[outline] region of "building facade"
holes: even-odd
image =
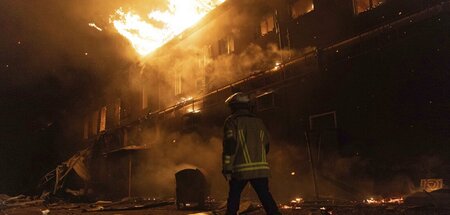
[[[210,173],[217,166],[196,161],[190,162],[191,156],[202,156],[203,149],[218,149],[216,140],[221,138],[220,128],[228,112],[223,100],[236,91],[246,92],[254,99],[254,110],[268,125],[274,150],[272,159],[277,166],[273,166],[275,195],[289,198],[298,193],[308,196],[317,196],[354,198],[377,192],[407,193],[405,185],[393,187],[395,183],[417,183],[422,178],[448,178],[448,151],[450,111],[449,38],[449,1],[416,0],[252,0],[246,1],[228,0],[209,14],[200,22],[130,68],[128,77],[124,78],[129,86],[119,95],[113,96],[101,106],[87,111],[82,130],[84,142],[94,148],[92,163],[93,178],[91,184],[96,192],[117,197],[167,195],[155,180],[160,168],[175,171],[173,167],[152,161],[161,158],[158,153],[176,151],[178,155],[167,155],[177,164],[189,163]],[[191,150],[179,150],[183,144],[193,148],[192,143],[203,144],[196,153]],[[210,177],[217,185],[217,194],[224,190],[222,182],[215,182],[220,169]],[[220,153],[212,160],[205,159],[205,163],[217,163]]]

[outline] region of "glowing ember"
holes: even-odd
[[[368,198],[370,199],[366,199],[364,202],[368,204],[377,204],[378,202],[378,200],[376,200],[373,198]]]
[[[400,198],[391,198],[387,200],[387,203],[391,203],[400,204],[404,203],[404,199],[402,197]]]
[[[226,0],[169,0],[168,10],[164,11],[152,11],[144,18],[131,11],[126,12],[121,8],[117,9],[115,15],[111,16],[110,22],[112,23],[118,32],[129,40],[137,52],[143,57],[153,51],[172,39],[179,34],[196,23],[205,15],[213,9],[225,1]],[[153,25],[151,21],[161,23],[162,27]]]
[[[301,206],[303,202],[303,198],[298,197],[294,199],[289,203],[284,205],[279,206],[283,209],[288,209],[299,210],[303,208]]]
[[[182,105],[193,100],[193,97],[189,96],[190,97],[182,97],[177,103],[177,105]]]
[[[296,204],[303,202],[303,198],[296,198],[293,200],[291,200],[291,203],[298,203]]]
[[[189,113],[199,113],[202,112],[198,109],[190,108],[186,111]]]
[[[274,66],[271,70],[272,71],[276,71],[280,69],[281,67],[281,63],[280,62],[276,62]]]
[[[402,197],[398,198],[392,198],[380,199],[376,199],[372,197],[363,201],[367,204],[401,204],[405,201],[404,200]]]
[[[293,206],[287,205],[282,205],[281,208],[284,209],[293,209]]]
[[[92,27],[98,30],[99,31],[104,31],[102,29],[98,27],[95,23],[90,23],[88,24],[91,28]]]
[[[307,13],[308,13],[314,10],[314,3],[313,5],[312,3],[308,9]]]

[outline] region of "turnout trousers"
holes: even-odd
[[[227,205],[227,210],[226,215],[236,215],[239,209],[240,199],[241,193],[248,182],[250,183],[257,194],[262,205],[263,205],[264,209],[268,215],[281,215],[275,202],[269,190],[268,185],[268,178],[260,178],[243,180],[239,180],[232,178],[229,182],[229,191]]]

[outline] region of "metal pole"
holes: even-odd
[[[320,157],[321,149],[322,137],[321,133],[319,133],[318,140],[317,149],[318,147],[317,152],[317,159],[316,159],[318,164],[316,165],[320,165]],[[319,167],[320,169],[320,166]]]
[[[278,12],[276,9],[275,14],[275,21],[276,29],[278,37],[278,41],[279,45],[281,62],[279,63],[283,64],[284,63],[283,54],[283,45],[282,40],[281,29],[278,17]]]
[[[312,174],[314,189],[316,200],[320,199],[319,198],[318,188],[317,183],[316,176],[316,172],[313,159],[309,140],[307,131],[305,131],[305,135],[307,147],[308,154],[310,165],[311,170]]]
[[[131,153],[129,153],[129,164],[128,179],[128,197],[131,197],[131,182],[132,178],[131,173],[132,175],[132,168],[131,170],[132,166]]]

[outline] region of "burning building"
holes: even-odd
[[[170,37],[158,39],[156,44],[143,42],[136,29],[152,28],[152,23],[131,28],[128,24],[143,20],[120,9],[112,19],[119,32],[129,38],[138,52],[146,55],[127,71],[128,76],[122,79],[128,86],[118,94],[112,94],[98,107],[85,110],[85,117],[79,127],[79,141],[93,149],[89,163],[91,176],[87,184],[95,193],[112,197],[135,196],[169,196],[174,194],[174,174],[181,169],[190,168],[202,169],[210,179],[212,196],[224,197],[226,185],[220,174],[221,126],[228,113],[224,101],[226,97],[237,91],[245,92],[253,98],[255,112],[264,119],[271,133],[273,174],[273,194],[280,199],[291,199],[300,195],[305,198],[319,197],[355,199],[364,199],[370,195],[405,195],[418,187],[420,179],[437,178],[448,180],[448,146],[450,125],[449,98],[449,16],[450,2],[423,0],[291,0],[247,1],[230,0],[209,5],[219,5],[187,30],[170,32]],[[165,27],[168,18],[162,13],[153,13],[152,18]]]

